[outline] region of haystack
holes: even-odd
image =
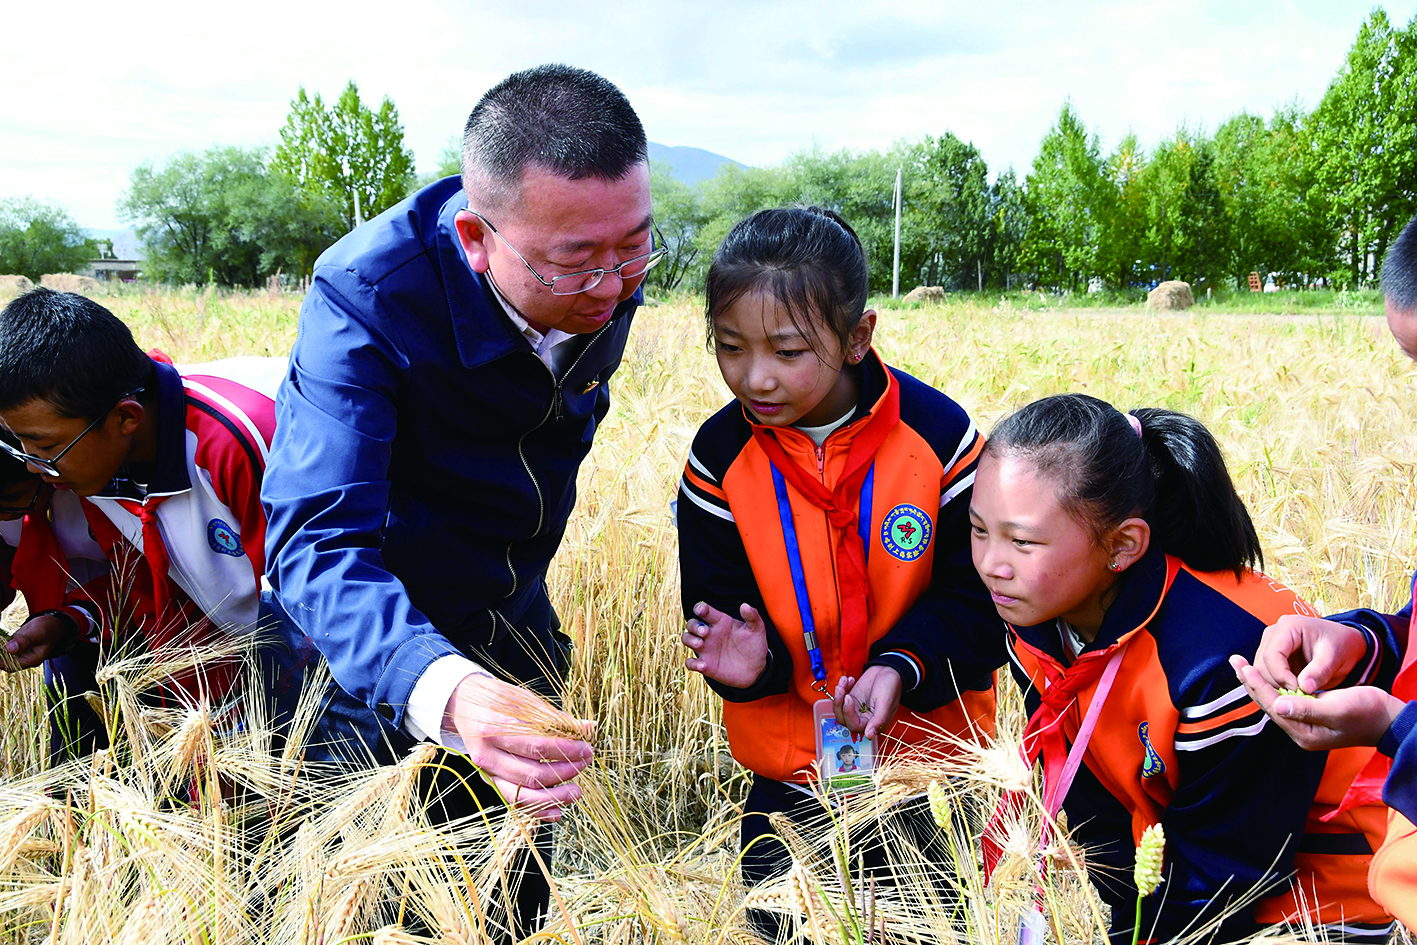
[[[1172,280],[1161,283],[1148,294],[1147,309],[1156,311],[1177,310],[1186,309],[1194,305],[1194,298],[1189,283],[1177,280]]]
[[[913,289],[905,295],[903,301],[910,303],[928,302],[933,303],[942,303],[945,298],[945,292],[943,288],[938,286],[920,286]]]
[[[41,285],[54,291],[82,293],[99,289],[100,283],[93,278],[70,273],[62,273],[58,274],[44,274],[41,278]]]
[[[23,275],[9,274],[0,275],[0,292],[11,293],[18,295],[30,291],[34,286],[30,279]]]

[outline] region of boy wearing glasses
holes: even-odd
[[[59,506],[70,501],[64,494],[83,498],[88,529],[117,574],[132,574],[126,586],[115,589],[121,608],[105,602],[91,614],[103,636],[122,642],[136,631],[150,649],[177,642],[198,644],[249,631],[256,624],[260,578],[264,570],[264,519],[258,494],[274,422],[273,391],[285,364],[281,359],[233,359],[180,371],[162,356],[143,354],[126,326],[101,305],[82,296],[40,288],[16,298],[0,312],[0,423],[19,443],[18,449],[0,440],[0,449],[38,473]],[[51,619],[32,620],[5,646],[24,666],[69,649],[87,629],[56,615]],[[203,667],[170,681],[190,694],[203,693],[214,703],[224,700],[236,675],[236,665]]]
[[[102,723],[80,694],[95,688],[94,675],[98,654],[96,644],[89,637],[99,624],[97,616],[107,596],[109,565],[102,550],[91,536],[81,500],[71,492],[56,492],[8,451],[0,451],[0,609],[13,602],[16,590],[23,595],[30,616],[17,633],[19,639],[0,661],[0,667],[11,672],[44,662],[45,688],[50,707],[50,760],[53,765],[72,755],[88,753],[106,743]],[[53,623],[63,627],[67,638],[76,641],[68,651],[35,652],[23,643],[32,632],[45,637],[45,626]],[[0,429],[0,444],[19,451],[20,443]]]

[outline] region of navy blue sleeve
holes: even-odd
[[[1383,789],[1383,802],[1411,821],[1417,824],[1417,700],[1407,704],[1380,741],[1378,747],[1380,751],[1392,758],[1392,765]]]
[[[905,668],[885,655],[899,649],[914,655],[924,669],[919,683],[911,688],[912,674],[901,673],[906,687],[901,703],[915,712],[929,712],[956,699],[963,690],[988,690],[994,670],[1007,663],[1006,628],[972,562],[969,509],[977,459],[964,462],[982,438],[964,410],[950,399],[906,374],[896,371],[902,390],[902,418],[927,439],[947,471],[959,466],[945,486],[937,516],[931,585],[910,610],[871,647],[868,665],[890,665],[899,672]]]
[[[714,431],[728,426],[722,412],[706,423],[694,440],[688,466],[709,488],[697,486],[687,474],[682,477],[676,507],[679,544],[682,608],[687,621],[696,603],[703,602],[736,618],[743,603],[751,604],[764,617],[769,648],[768,664],[753,685],[740,689],[705,678],[710,688],[728,702],[747,702],[788,692],[793,674],[792,656],[769,618],[731,509],[717,490],[727,466],[731,444],[715,442]]]
[[[1250,656],[1258,646],[1265,623],[1184,572],[1177,576],[1167,599],[1163,632],[1154,635],[1172,699],[1181,717],[1173,738],[1178,768],[1175,794],[1162,816],[1166,837],[1164,884],[1143,906],[1142,936],[1170,940],[1217,918],[1227,905],[1251,902],[1261,890],[1277,895],[1294,869],[1294,859],[1327,759],[1327,752],[1308,752],[1298,746],[1261,711],[1238,682],[1226,659],[1232,651]],[[1251,908],[1245,906],[1224,921],[1213,941],[1246,940],[1258,931]]]
[[[418,678],[437,658],[459,652],[412,603],[403,583],[386,569],[381,555],[382,533],[390,498],[389,464],[397,423],[400,372],[410,369],[395,335],[397,319],[383,311],[375,290],[348,270],[319,272],[302,308],[289,371],[277,394],[277,423],[261,494],[268,519],[267,576],[284,609],[327,659],[334,679],[346,692],[372,708],[389,706],[394,725],[401,727],[407,700]]]
[[[1333,615],[1325,618],[1364,631],[1369,637],[1369,651],[1344,681],[1342,686],[1371,685],[1390,691],[1401,665],[1407,644],[1412,606],[1410,602],[1395,615],[1384,614],[1368,609],[1357,609]]]

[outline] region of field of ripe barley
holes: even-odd
[[[0,734],[0,942],[479,942],[496,919],[505,858],[525,844],[524,823],[482,820],[440,834],[423,822],[412,776],[429,754],[356,779],[310,770],[271,740],[257,718],[234,730],[201,707],[152,709],[139,694],[162,669],[160,658],[127,658],[106,665],[95,697],[115,736],[113,750],[50,773],[38,761],[45,738],[35,674],[0,679],[0,707],[10,722]],[[1014,297],[923,308],[882,306],[877,345],[886,360],[947,391],[987,429],[1006,412],[1042,395],[1080,389],[1125,408],[1154,405],[1192,412],[1215,431],[1263,539],[1268,571],[1327,612],[1360,605],[1392,610],[1406,600],[1417,544],[1413,475],[1417,465],[1417,368],[1399,352],[1372,304],[1272,314],[1200,308],[1178,316],[1127,309],[1067,309]],[[552,910],[541,942],[748,942],[736,876],[738,807],[746,783],[723,742],[716,699],[682,668],[675,534],[668,508],[694,429],[728,397],[707,350],[698,300],[689,298],[642,309],[612,392],[613,406],[581,475],[579,503],[550,576],[553,598],[578,647],[565,707],[597,723],[598,762],[583,778],[586,796],[559,831]],[[949,766],[909,760],[879,774],[875,790],[789,837],[797,865],[780,884],[752,893],[753,906],[784,909],[817,942],[864,943],[883,925],[892,941],[1017,942],[1019,919],[1041,882],[1049,941],[1099,941],[1105,917],[1085,884],[1085,853],[1056,844],[1046,877],[1018,855],[986,889],[974,861],[980,821],[1004,787],[1028,785],[1008,747],[1021,726],[1015,699],[1007,699],[1000,744]],[[294,337],[297,296],[132,290],[101,299],[133,326],[140,342],[188,363],[234,354],[284,355]],[[895,885],[877,888],[861,880],[847,826],[881,820],[898,871]],[[895,805],[932,784],[938,848],[950,851],[945,871],[894,825]]]

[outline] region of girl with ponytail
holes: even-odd
[[[1265,627],[1286,613],[1314,613],[1296,594],[1253,569],[1263,562],[1258,536],[1212,435],[1194,418],[1158,408],[1123,413],[1095,397],[1067,393],[1035,402],[999,423],[980,457],[970,508],[973,561],[1007,627],[1010,657],[1030,715],[1022,746],[1028,760],[1043,765],[1045,805],[1053,817],[1062,809],[1088,852],[1097,889],[1112,908],[1112,940],[1130,941],[1137,891],[1130,884],[1135,849],[1147,827],[1162,823],[1166,838],[1162,888],[1142,903],[1140,939],[1169,940],[1214,924],[1216,941],[1249,939],[1264,925],[1300,919],[1326,925],[1331,941],[1384,941],[1391,921],[1366,892],[1368,848],[1363,811],[1321,824],[1367,758],[1305,753],[1272,725],[1237,680],[1227,661],[1232,653],[1253,654]],[[1023,803],[1018,795],[1007,800],[985,835],[986,860],[997,860],[1009,805]]]

